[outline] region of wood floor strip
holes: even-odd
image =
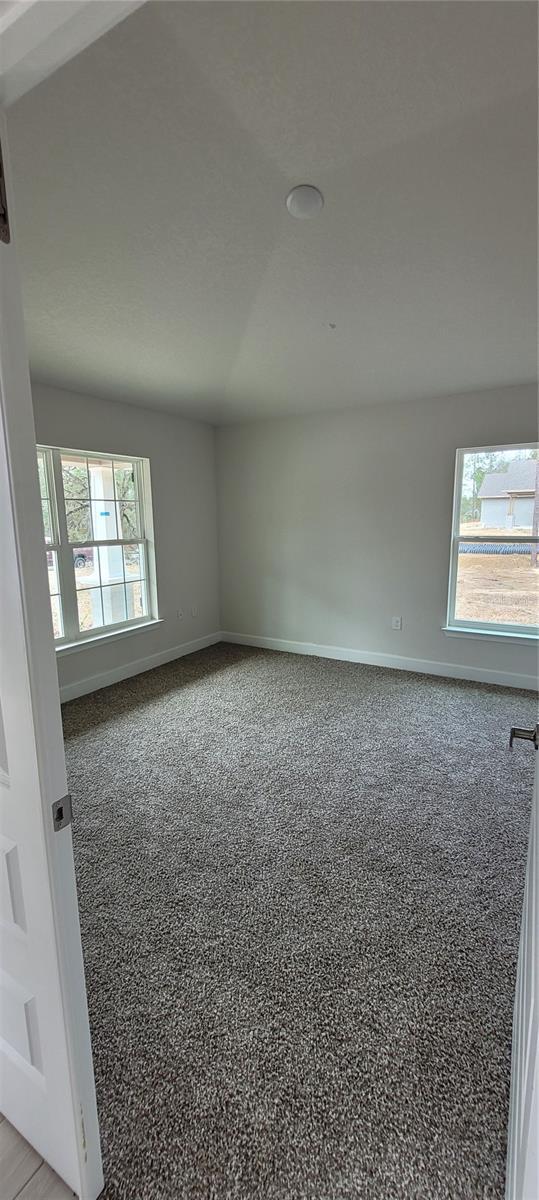
[[[52,1169],[47,1164],[43,1163],[18,1195],[17,1200],[73,1200],[74,1193],[63,1183]]]
[[[35,1173],[43,1161],[41,1157],[5,1119],[0,1125],[0,1168],[2,1179],[2,1200],[15,1200],[21,1191]]]

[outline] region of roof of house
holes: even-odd
[[[487,474],[484,479],[479,492],[479,498],[506,496],[511,492],[528,491],[533,493],[535,489],[536,471],[537,464],[535,460],[528,459],[514,461],[505,472],[495,472]]]

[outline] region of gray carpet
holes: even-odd
[[[64,712],[69,778],[74,797],[74,838],[108,1200],[503,1200],[512,1007],[534,754],[525,742],[506,750],[510,724],[534,724],[536,707],[531,694],[356,665],[221,645],[66,705]]]

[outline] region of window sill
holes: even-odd
[[[69,643],[63,643],[55,647],[57,656],[61,656],[82,650],[89,646],[94,647],[97,645],[110,642],[120,638],[139,633],[155,627],[163,622],[163,618],[157,618],[146,621],[143,621],[138,624],[116,630],[111,630],[106,633],[101,634]]]
[[[482,640],[486,638],[490,640],[514,644],[537,644],[539,635],[532,633],[511,633],[502,631],[490,630],[484,630],[476,628],[470,628],[455,626],[442,626],[442,631],[446,636],[453,637],[462,637],[470,639]]]

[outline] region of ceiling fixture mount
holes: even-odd
[[[294,218],[307,219],[316,215],[322,208],[324,204],[324,199],[322,194],[319,189],[312,185],[304,184],[295,187],[290,191],[286,198],[286,205],[289,212]]]

